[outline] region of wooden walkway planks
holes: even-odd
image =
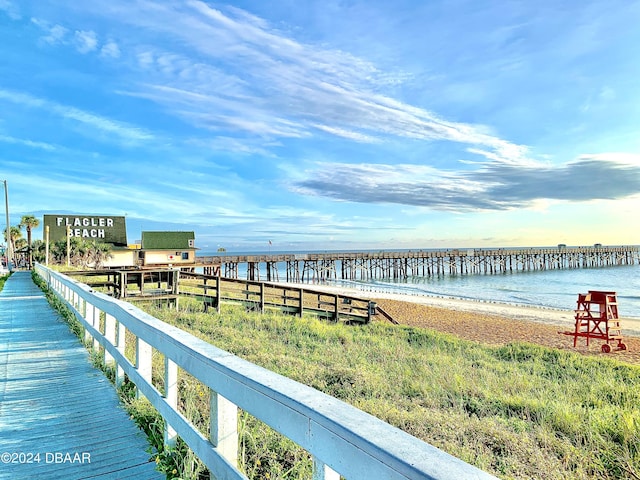
[[[87,351],[48,303],[42,291],[33,283],[30,272],[19,271],[12,275],[0,293],[0,462],[0,479],[55,478],[149,479],[164,478],[163,474],[155,470],[155,463],[151,462],[146,437],[134,424],[120,405],[116,392],[102,372],[91,365]],[[30,459],[33,463],[21,463]]]

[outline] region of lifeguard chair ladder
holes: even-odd
[[[586,338],[586,343],[588,347],[591,339],[599,339],[605,342],[601,348],[603,353],[609,353],[612,348],[610,343],[617,341],[617,349],[626,351],[627,347],[623,342],[620,321],[618,317],[618,310],[616,292],[590,291],[586,294],[578,294],[577,307],[575,311],[575,331],[560,332],[574,337],[574,347],[576,347],[578,338],[582,337]]]

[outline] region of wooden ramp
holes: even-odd
[[[155,470],[155,463],[150,461],[149,446],[145,436],[130,419],[119,403],[116,391],[100,370],[91,365],[88,352],[48,303],[42,291],[33,283],[30,272],[18,271],[11,276],[0,293],[0,462],[0,479],[159,479],[165,476]]]

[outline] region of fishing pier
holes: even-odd
[[[239,278],[241,273],[246,272],[246,279],[254,281],[261,280],[261,275],[266,275],[266,281],[311,282],[335,279],[350,280],[365,280],[391,278],[398,279],[414,276],[430,277],[448,275],[487,274],[499,274],[523,271],[588,268],[640,264],[640,246],[588,246],[568,247],[561,245],[557,247],[423,250],[363,252],[339,252],[209,256],[197,257],[196,264],[206,275],[218,275],[228,278]]]

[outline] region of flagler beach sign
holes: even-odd
[[[127,246],[126,229],[126,222],[124,216],[94,216],[44,215],[43,224],[45,233],[49,229],[49,241],[52,243],[62,240],[66,240],[67,236],[72,237],[77,237],[87,240],[95,240],[101,243],[109,243],[118,246]]]

